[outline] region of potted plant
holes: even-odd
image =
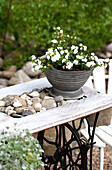
[[[58,95],[62,95],[65,99],[81,97],[83,95],[83,91],[81,87],[83,86],[91,74],[94,68],[98,66],[100,66],[104,63],[99,63],[98,57],[93,53],[88,53],[87,46],[83,45],[80,41],[80,39],[74,36],[63,34],[63,30],[59,27],[57,27],[54,32],[55,36],[54,40],[51,41],[52,45],[51,48],[49,48],[44,57],[41,57],[37,59],[33,54],[32,59],[33,60],[35,69],[45,71],[46,77],[47,77],[49,81],[53,86],[50,92],[52,96]]]
[[[30,134],[28,130],[22,130],[24,131],[17,130],[15,129],[14,133],[10,132],[9,133],[8,127],[6,131],[5,129],[0,135],[0,169],[5,170],[25,170],[32,170],[41,169],[42,166],[44,166],[44,164],[42,161],[42,155],[43,151],[37,139],[36,139]]]

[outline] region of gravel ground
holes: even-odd
[[[104,170],[112,170],[112,148],[108,146],[107,145],[104,149]],[[95,147],[93,149],[93,170],[99,170],[99,157],[100,159],[99,149]]]
[[[112,148],[108,146],[107,145],[104,149],[104,168],[103,166],[104,170],[112,170]],[[93,161],[92,170],[99,170],[99,166],[100,158],[99,148],[94,147],[93,150]],[[53,170],[53,168],[50,168],[50,170]],[[46,170],[44,168],[41,170]],[[88,157],[89,158],[89,155],[88,153]],[[88,159],[88,161],[90,160]],[[89,170],[89,168],[87,169]]]

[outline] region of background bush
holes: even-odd
[[[30,55],[34,54],[38,56],[43,55],[46,50],[50,45],[50,40],[53,39],[53,27],[59,26],[67,33],[71,35],[74,34],[80,36],[81,42],[88,46],[91,52],[92,51],[97,48],[105,46],[108,43],[112,41],[112,17],[111,13],[112,9],[112,1],[108,0],[104,0],[100,1],[96,0],[12,0],[12,3],[9,24],[8,22],[7,37],[5,47],[5,51],[10,50],[17,50],[22,49],[24,59],[24,63]],[[6,21],[8,8],[9,4],[9,0],[0,0],[0,41],[2,45],[3,36],[5,28]],[[13,35],[13,40],[11,39]]]

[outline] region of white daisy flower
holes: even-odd
[[[87,46],[84,45],[83,47],[85,52],[87,50]]]
[[[103,61],[106,62],[108,63],[109,62],[109,58],[107,58]]]
[[[78,60],[74,60],[73,63],[73,64],[78,65]]]
[[[79,59],[83,59],[84,57],[85,56],[76,55],[76,58]]]
[[[92,58],[90,59],[95,60],[95,57],[93,56],[90,57]]]
[[[82,42],[81,44],[80,42],[79,46],[83,46]]]
[[[54,52],[53,51],[53,48],[49,48],[48,51],[50,53]]]
[[[65,54],[65,58],[68,59],[69,54],[68,52],[66,56]]]
[[[70,70],[73,66],[73,63],[71,62],[67,62],[66,64],[66,68]]]
[[[62,47],[58,47],[56,48],[62,50],[64,48]]]
[[[85,58],[82,59],[83,62],[87,62],[87,59]]]
[[[37,56],[33,55],[31,56],[32,60],[35,60],[37,58],[35,57]]]
[[[63,64],[66,60],[65,57],[62,61]]]
[[[55,39],[50,42],[54,43],[58,43],[59,42]]]
[[[94,57],[95,61],[98,61],[99,60],[97,56],[95,55]]]
[[[52,57],[51,58],[52,61],[55,62],[60,59],[60,55],[58,51],[56,51],[56,55],[55,55]]]
[[[74,50],[75,49],[75,45],[72,45],[71,48],[71,50]]]
[[[54,54],[53,49],[54,48],[50,48],[49,48],[47,53],[46,51],[46,55],[50,55],[50,56]]]
[[[57,26],[57,30],[60,30],[62,28],[58,27]]]
[[[63,30],[60,30],[60,33],[63,33]]]
[[[38,58],[37,61],[38,64],[33,63],[33,66],[32,71],[37,71],[44,66],[41,65],[41,62]]]
[[[64,54],[64,50],[61,50],[60,53],[62,56]]]
[[[50,56],[48,54],[47,57],[48,61],[50,58]]]
[[[95,65],[94,61],[89,61],[91,62],[87,62],[86,65],[88,67],[94,66]]]
[[[95,54],[96,53],[92,53],[90,54],[94,56]]]
[[[50,59],[54,62],[58,61],[57,60],[56,54],[55,56],[54,56]]]
[[[73,53],[76,54],[78,53],[78,49],[75,49]]]
[[[68,50],[66,48],[65,53],[68,53]]]

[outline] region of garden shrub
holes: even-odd
[[[8,131],[9,128],[7,126],[7,129],[2,131],[0,134],[0,169],[5,170],[32,170],[41,169],[44,165],[44,163],[42,161],[42,156],[43,150],[40,145],[37,139],[36,139],[30,134],[28,130],[24,130],[22,131],[15,128],[13,132]],[[27,136],[24,136],[25,135]]]
[[[50,40],[53,39],[53,28],[58,26],[65,30],[66,33],[73,35],[79,36],[82,43],[87,45],[90,50],[92,51],[100,47],[104,46],[108,43],[112,41],[112,17],[111,13],[112,9],[112,2],[109,0],[104,0],[100,1],[96,0],[42,0],[12,0],[12,4],[10,18],[8,25],[7,33],[11,36],[14,36],[15,40],[7,39],[7,42],[5,46],[5,50],[9,50],[14,48],[23,50],[23,55],[28,61],[28,57],[32,54],[39,56],[44,54],[46,50],[50,45]],[[4,0],[0,0],[0,40],[2,40],[3,34],[5,27],[5,20],[7,16],[8,5],[8,1]]]

